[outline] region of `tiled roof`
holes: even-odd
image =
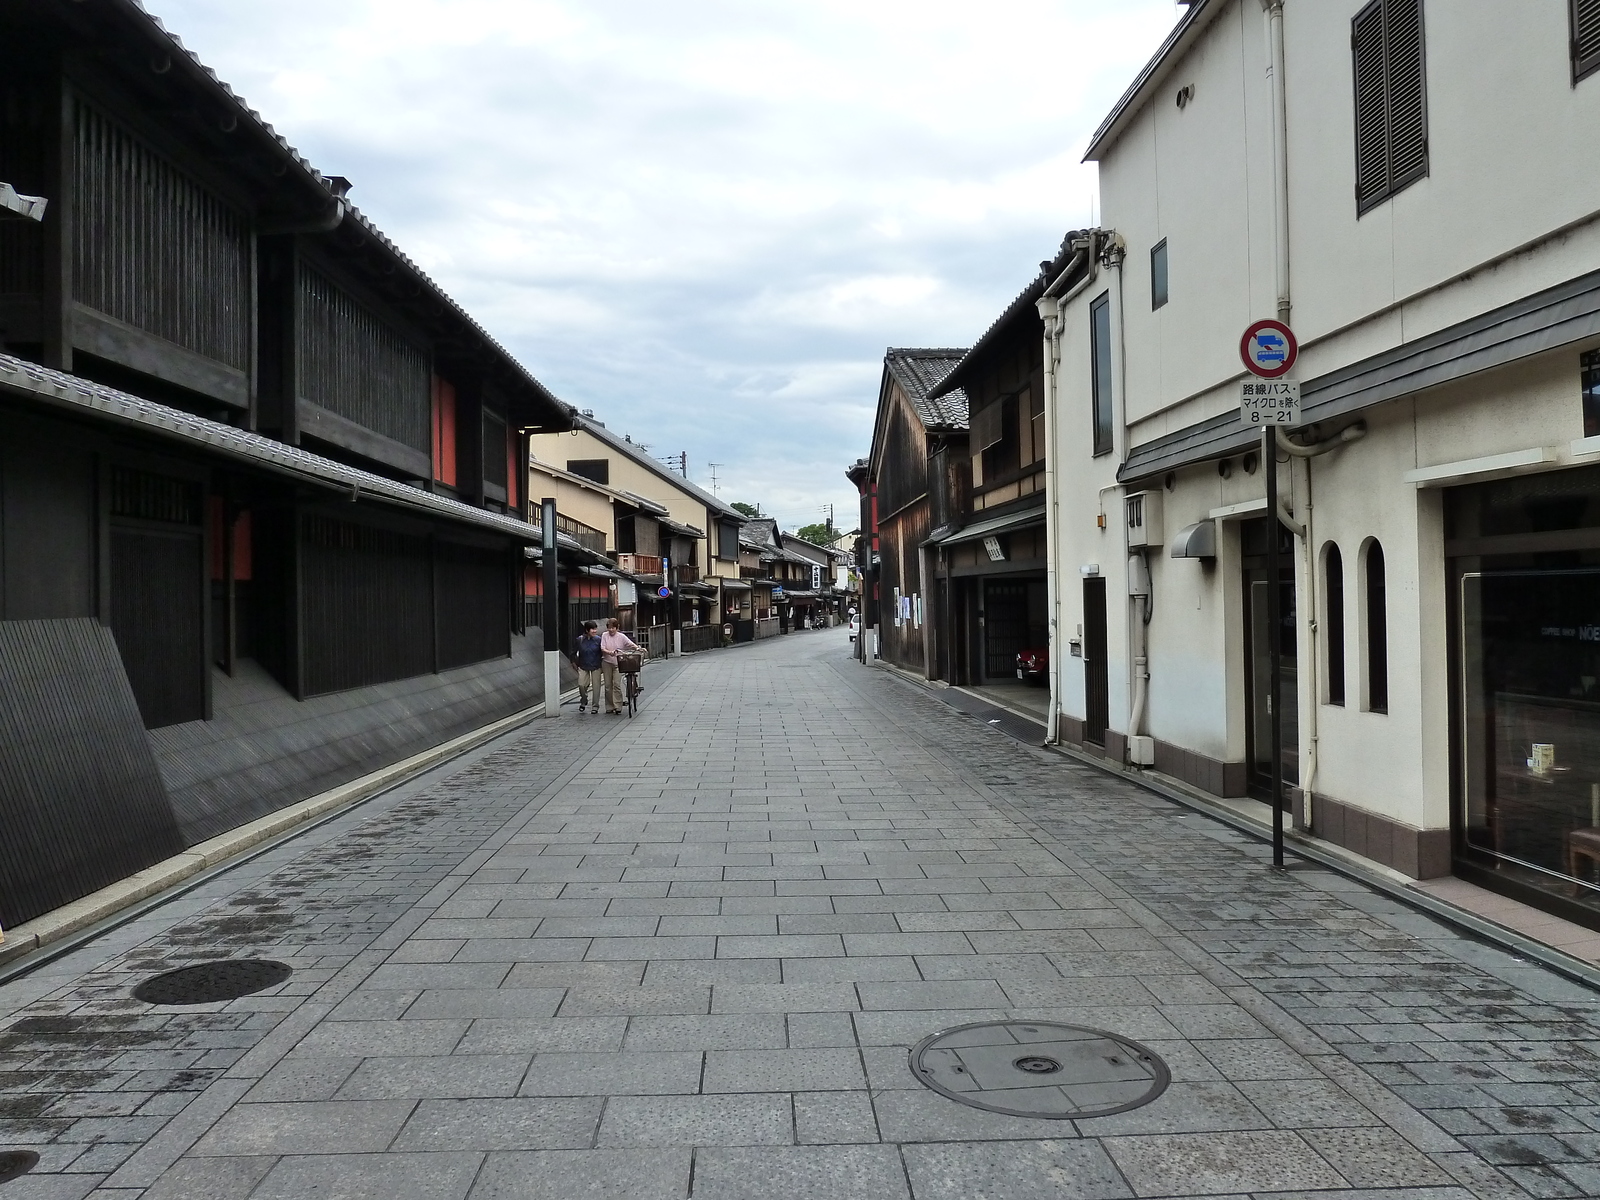
[[[200,76],[206,86],[213,88],[223,104],[235,105],[240,116],[277,147],[314,188],[327,191],[329,201],[342,204],[344,215],[400,262],[437,301],[468,326],[501,361],[505,368],[533,391],[538,398],[568,418],[577,411],[554,397],[532,374],[350,202],[343,197],[347,182],[324,176],[269,123],[209,67],[138,0],[114,0],[124,16],[144,25],[146,34],[160,46],[167,47]]]
[[[968,426],[968,407],[966,393],[958,388],[936,398],[930,395],[962,359],[966,351],[952,348],[932,349],[889,348],[885,356],[885,368],[904,391],[925,427],[930,430],[965,430]]]
[[[538,542],[539,526],[351,467],[254,433],[185,412],[76,376],[0,353],[0,394],[20,395],[55,410],[84,415],[214,454],[261,470],[329,488],[353,500],[363,498],[422,511],[439,518],[471,524],[511,535],[524,542]],[[558,532],[558,541],[563,549],[582,549],[574,539]]]
[[[939,394],[983,354],[1012,322],[1022,315],[1037,323],[1039,319],[1035,305],[1046,289],[1074,258],[1073,244],[1091,231],[1074,229],[1065,236],[1055,258],[1040,263],[1038,273],[1025,289],[1015,298],[969,350],[940,377],[943,383],[935,385],[933,399],[940,402],[948,398]],[[968,401],[964,395],[961,401],[964,412]]]

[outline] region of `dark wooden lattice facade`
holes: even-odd
[[[526,429],[567,429],[571,416],[345,200],[346,182],[322,178],[130,0],[67,5],[0,0],[0,180],[49,202],[43,221],[0,221],[0,816],[10,833],[0,857],[0,922],[9,926],[125,876],[192,843],[537,700],[541,684],[520,634],[522,553],[538,536],[525,522]]]

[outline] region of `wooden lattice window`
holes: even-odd
[[[1358,213],[1364,213],[1429,173],[1423,10],[1422,0],[1373,0],[1351,21],[1355,108],[1356,190]]]

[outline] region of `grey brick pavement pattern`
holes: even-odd
[[[1273,874],[1261,845],[1054,753],[1020,745],[885,672],[850,662],[842,635],[811,632],[653,669],[639,719],[570,718],[529,727],[318,843],[310,839],[248,885],[215,891],[183,919],[144,931],[35,998],[1,988],[0,1136],[40,1149],[40,1171],[0,1195],[253,1198],[303,1196],[942,1200],[1202,1196],[1264,1200],[1451,1200],[1600,1194],[1600,997],[1316,867]],[[1171,1065],[1174,1085],[1148,1107],[1089,1121],[1030,1120],[971,1110],[923,1088],[907,1070],[906,1049],[926,1034],[960,1023],[1016,1016],[1109,1028],[1149,1043]],[[202,1011],[148,1008],[127,995],[140,976],[218,953],[281,956],[298,970],[282,988]]]

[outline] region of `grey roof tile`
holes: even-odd
[[[956,348],[925,349],[907,348],[888,348],[885,357],[885,368],[904,391],[925,427],[931,430],[965,430],[968,426],[968,407],[966,393],[958,388],[936,399],[929,396],[962,359],[967,351]]]

